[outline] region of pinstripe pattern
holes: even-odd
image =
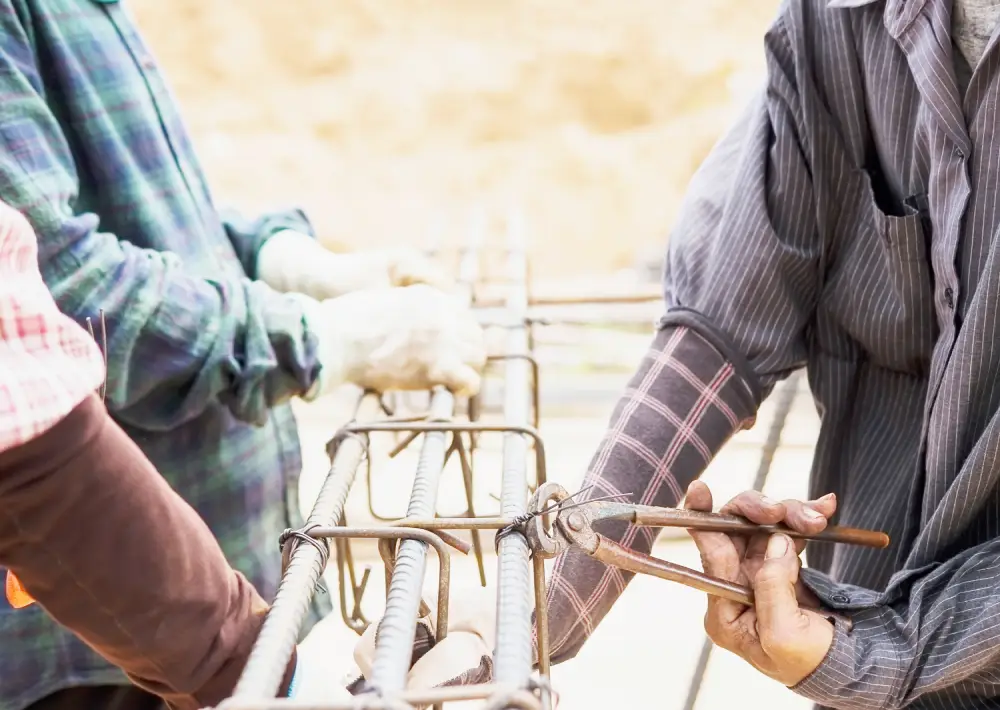
[[[810,485],[811,495],[837,492],[839,524],[886,529],[894,541],[887,551],[812,544],[804,577],[828,606],[853,613],[855,631],[838,630],[829,658],[796,691],[828,708],[1000,708],[1000,465],[1000,347],[995,346],[1000,328],[1000,193],[996,188],[1000,174],[1000,57],[994,36],[961,90],[955,76],[950,0],[793,0],[784,3],[765,40],[769,84],[741,121],[719,144],[694,179],[680,221],[671,239],[664,276],[668,318],[623,400],[588,474],[598,493],[632,492],[655,504],[671,504],[719,446],[754,413],[762,395],[789,372],[805,366],[822,422]],[[625,577],[571,553],[558,561],[551,599],[551,627],[559,661],[575,654],[624,588]],[[687,389],[694,381],[738,416],[696,417]],[[621,527],[605,531],[644,550],[650,542]]]

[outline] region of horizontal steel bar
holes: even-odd
[[[371,695],[358,696],[348,702],[319,703],[312,701],[281,699],[250,700],[229,699],[219,706],[219,710],[391,710],[416,708],[439,703],[463,701],[487,700],[485,708],[517,707],[526,710],[539,710],[540,704],[535,696],[527,689],[513,688],[495,683],[403,691],[379,697]]]
[[[433,432],[454,433],[501,433],[511,435],[522,435],[530,437],[534,443],[536,462],[536,474],[539,485],[547,480],[547,471],[544,441],[537,429],[525,423],[484,424],[479,422],[430,421],[412,422],[375,422],[349,424],[342,431],[355,433],[398,432],[416,432],[429,433]],[[508,363],[508,367],[528,367],[524,361],[514,360]]]

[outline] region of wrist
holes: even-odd
[[[339,267],[337,255],[329,251],[308,235],[288,229],[277,232],[266,240],[259,249],[256,266],[258,278],[272,288],[284,293],[297,292],[316,298],[327,298],[331,277]]]
[[[324,304],[310,297],[299,294],[292,294],[302,306],[304,322],[307,330],[315,335],[317,342],[317,357],[320,366],[318,375],[309,389],[302,395],[302,399],[311,402],[348,380],[345,366],[346,358],[346,342],[342,332],[334,332],[329,325],[329,319],[324,312]]]

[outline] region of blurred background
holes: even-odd
[[[534,272],[554,280],[634,268],[638,262],[658,259],[689,177],[762,77],[762,36],[778,5],[777,0],[412,0],[406,2],[303,0],[132,0],[133,11],[175,89],[219,201],[249,208],[290,203],[306,206],[325,241],[334,246],[379,245],[405,240],[421,242],[439,220],[450,220],[474,200],[491,209],[518,200],[532,218]]]
[[[175,90],[219,202],[252,210],[293,203],[306,208],[326,245],[336,248],[362,248],[396,244],[426,245],[445,226],[464,219],[473,204],[495,213],[518,203],[527,215],[534,282],[657,282],[663,249],[688,179],[763,78],[762,38],[779,0],[342,0],[170,0],[132,0],[131,8]],[[653,578],[637,578],[577,658],[552,670],[562,708],[586,710],[635,706],[681,710],[702,644],[703,594]],[[537,355],[542,365],[542,432],[547,442],[550,477],[575,491],[619,394],[650,340],[648,323],[640,328],[540,328]],[[747,704],[779,710],[802,710],[810,705],[723,651],[712,654],[696,710]],[[801,496],[804,491],[819,419],[802,384],[765,487],[775,497]],[[737,434],[704,475],[720,501],[751,485],[775,405],[767,401],[753,430]],[[323,445],[347,417],[345,402],[334,399],[310,405],[295,402],[306,458],[301,500],[308,510],[328,466]],[[403,516],[415,465],[415,449],[391,461],[379,457],[373,497],[380,512]],[[476,464],[478,514],[496,514],[500,464],[498,440],[484,440]],[[335,616],[331,636],[331,668],[349,665],[355,637]],[[697,551],[685,540],[663,538],[653,553],[698,568]],[[442,515],[464,510],[458,471],[446,469],[441,498]],[[479,582],[472,559],[455,559],[453,599]],[[347,508],[352,525],[370,520],[364,485],[356,485]],[[377,618],[384,587],[377,567],[363,605],[369,618]],[[356,547],[359,564],[378,562],[372,548]],[[327,586],[336,597],[336,575],[330,572]],[[494,578],[495,558],[487,557],[486,570]],[[436,583],[433,563],[427,575],[429,589]]]

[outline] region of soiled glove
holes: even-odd
[[[449,611],[448,635],[439,643],[435,642],[436,614],[432,606],[430,615],[419,618],[412,665],[407,680],[407,689],[424,690],[436,687],[484,683],[492,681],[493,667],[492,653],[495,643],[495,624],[496,604],[495,593],[477,588],[474,594],[462,594],[460,606],[453,601]],[[371,624],[355,648],[354,659],[366,680],[370,677],[377,635],[377,624]]]
[[[269,238],[260,248],[257,259],[257,274],[260,279],[277,291],[302,293],[318,300],[333,298],[362,289],[397,287],[418,284],[426,284],[445,290],[451,286],[451,282],[436,264],[413,249],[403,248],[345,253],[335,253],[325,248],[314,239],[298,232],[285,230]]]
[[[322,368],[318,381],[306,396],[307,400],[313,399],[346,382],[377,391],[402,390],[424,390],[440,384],[459,395],[474,395],[480,388],[480,373],[485,364],[486,352],[484,333],[469,309],[460,305],[447,294],[424,284],[402,288],[364,290],[320,302],[302,297],[310,327],[319,336],[319,358]]]

